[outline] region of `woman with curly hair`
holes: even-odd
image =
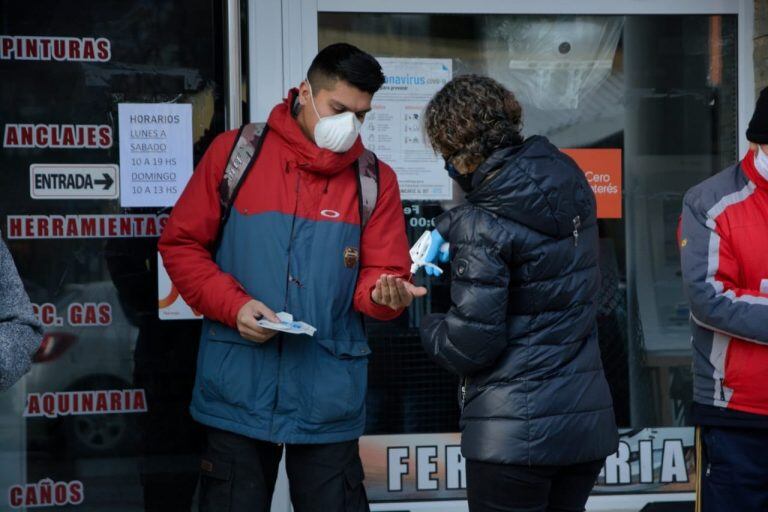
[[[445,158],[447,172],[467,192],[466,203],[443,214],[438,220],[429,257],[431,261],[444,240],[450,242],[452,307],[446,315],[429,315],[422,325],[423,346],[436,362],[461,377],[461,406],[462,452],[467,461],[469,511],[582,511],[605,458],[617,449],[618,437],[610,393],[603,371],[597,339],[598,239],[595,198],[580,168],[542,136],[522,137],[522,110],[513,93],[488,77],[463,76],[453,79],[430,101],[425,113],[425,128],[433,148]]]

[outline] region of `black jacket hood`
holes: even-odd
[[[559,238],[570,236],[577,227],[581,227],[587,219],[594,218],[595,206],[594,197],[582,171],[571,158],[561,152],[544,137],[534,135],[520,145],[497,150],[475,171],[473,181],[474,189],[467,197],[468,201],[491,212],[517,222],[547,235]]]

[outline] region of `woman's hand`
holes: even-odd
[[[450,257],[449,252],[449,245],[440,233],[434,228],[431,233],[431,238],[430,247],[424,259],[425,263],[431,263],[436,264],[438,261],[442,263],[448,262]],[[437,277],[442,274],[442,270],[429,266],[425,266],[425,271],[428,275]]]

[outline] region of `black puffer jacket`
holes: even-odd
[[[462,454],[470,460],[527,465],[564,465],[601,459],[617,450],[618,438],[610,392],[603,372],[597,338],[596,297],[599,288],[598,239],[595,199],[581,169],[543,137],[531,137],[522,145],[497,151],[476,170],[468,203],[443,214],[436,227],[451,245],[452,274],[451,289],[452,307],[447,315],[431,315],[422,322],[422,340],[427,351],[439,364],[462,376]]]

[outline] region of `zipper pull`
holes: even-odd
[[[459,408],[463,411],[464,406],[466,398],[466,394],[467,378],[465,377],[462,382],[461,389],[461,408]]]
[[[581,227],[581,221],[580,216],[577,215],[573,220],[573,225],[574,229],[573,233],[574,241],[574,246],[578,246],[579,236],[579,230]]]

